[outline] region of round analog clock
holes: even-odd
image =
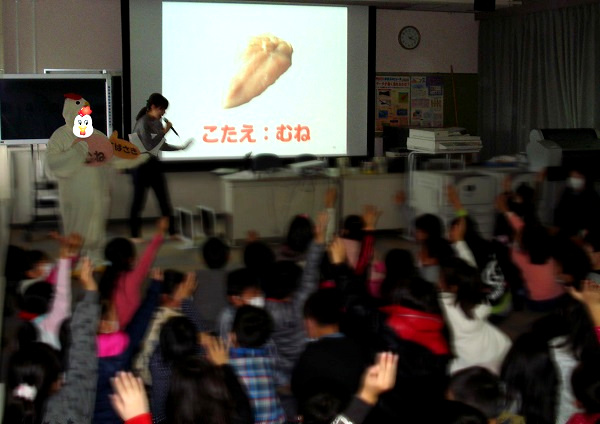
[[[411,50],[416,48],[419,45],[421,37],[420,33],[416,27],[412,26],[404,26],[400,31],[398,35],[398,40],[400,45],[405,49]]]

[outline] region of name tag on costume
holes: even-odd
[[[133,159],[137,158],[140,154],[140,149],[132,143],[122,139],[119,139],[117,131],[114,131],[109,139],[113,149],[115,156],[124,159]]]
[[[80,142],[86,142],[88,145],[88,155],[86,159],[86,165],[95,167],[102,166],[108,162],[113,156],[113,146],[107,137],[102,134],[95,133]]]

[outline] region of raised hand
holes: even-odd
[[[450,242],[455,243],[464,240],[465,235],[466,231],[466,220],[464,217],[460,217],[455,224],[451,226],[449,233],[449,238]]]
[[[328,208],[333,208],[335,205],[337,198],[337,190],[335,187],[331,187],[326,191],[325,196],[325,207]]]
[[[376,206],[370,205],[365,205],[364,210],[362,217],[365,224],[365,230],[370,231],[374,230],[378,219],[382,212],[375,207]]]
[[[143,382],[140,378],[136,378],[132,373],[120,371],[111,381],[114,392],[110,397],[113,407],[122,420],[126,421],[130,419],[149,412],[149,406],[145,391]]]
[[[386,352],[378,355],[375,364],[367,369],[363,376],[363,381],[358,393],[358,397],[368,404],[374,405],[382,393],[394,387],[396,379],[398,360],[398,355]]]
[[[346,258],[346,252],[344,243],[342,239],[338,237],[336,237],[329,246],[328,250],[331,263],[335,265],[340,264],[344,262]]]
[[[93,267],[90,258],[84,257],[81,263],[80,280],[84,289],[90,291],[97,291],[98,287],[96,282],[93,276]]]
[[[512,176],[509,174],[507,174],[503,180],[502,185],[503,191],[504,193],[508,193],[512,192]]]
[[[201,345],[205,348],[207,355],[208,360],[217,366],[221,366],[227,364],[229,360],[229,355],[224,343],[220,338],[207,334],[203,334],[201,340]]]
[[[315,227],[315,241],[318,243],[324,243],[325,241],[326,230],[329,218],[327,211],[323,211],[318,214]]]
[[[152,268],[150,272],[150,277],[152,280],[161,281],[161,283],[164,279],[164,275],[162,269],[160,268],[154,267],[156,268]]]
[[[495,204],[497,210],[502,213],[505,213],[509,211],[508,204],[508,195],[504,193],[502,193],[497,196]]]
[[[566,287],[567,292],[575,299],[583,304],[586,308],[595,326],[600,326],[600,283],[592,280],[583,280],[579,291],[571,286]]]
[[[398,190],[396,194],[394,200],[396,204],[401,206],[405,204],[406,202],[406,194],[404,190]]]
[[[179,285],[179,286],[175,292],[174,295],[175,300],[181,301],[190,297],[194,294],[197,286],[196,274],[193,272],[188,272],[183,283]]]
[[[455,186],[451,185],[447,185],[447,197],[448,201],[456,211],[462,210],[463,208],[458,192]]]
[[[51,237],[60,242],[60,258],[68,258],[78,256],[83,242],[82,236],[77,233],[72,233],[64,237],[57,233],[53,232]]]
[[[157,233],[159,234],[163,234],[167,233],[168,229],[169,229],[170,217],[162,216],[164,217],[159,218],[157,222]]]

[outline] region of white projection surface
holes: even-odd
[[[162,7],[162,94],[171,102],[165,116],[172,122],[181,139],[169,131],[168,143],[181,144],[192,136],[196,141],[184,152],[163,152],[162,159],[173,160],[212,158],[239,158],[247,154],[272,153],[282,156],[295,156],[306,152],[320,156],[342,156],[348,154],[348,11],[347,7],[217,3],[163,2]],[[247,102],[236,107],[224,108],[224,99],[233,79],[243,66],[242,55],[251,39],[266,33],[292,45],[291,66],[277,78],[273,84]],[[256,83],[254,72],[259,72],[258,81],[279,69],[274,65],[275,70],[247,69],[243,79]]]

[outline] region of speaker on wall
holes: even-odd
[[[495,0],[474,0],[474,10],[480,12],[491,12],[495,11]]]

